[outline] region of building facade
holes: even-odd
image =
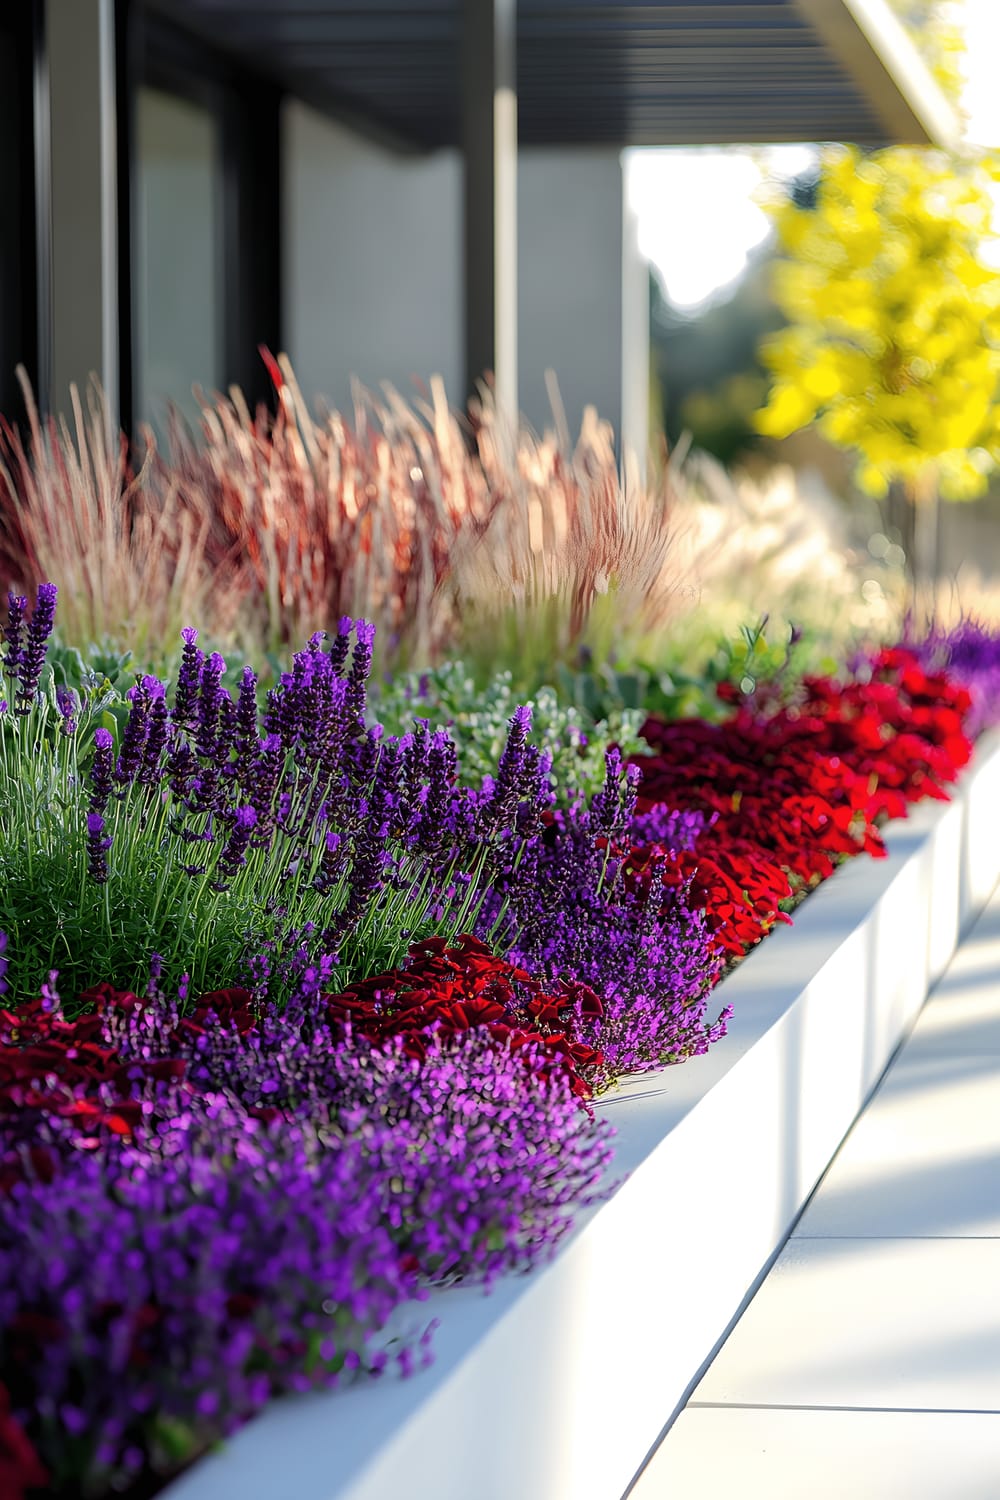
[[[253,402],[270,394],[259,346],[289,352],[306,394],[349,406],[352,377],[371,385],[387,379],[408,396],[437,373],[458,405],[487,368],[495,372],[498,395],[539,428],[551,419],[546,371],[555,370],[571,430],[591,403],[638,449],[646,443],[647,281],[624,191],[623,153],[629,146],[699,141],[945,139],[954,122],[882,0],[792,0],[620,5],[564,0],[318,0],[16,0],[0,13],[0,413],[19,413],[15,367],[23,364],[45,410],[66,411],[71,389],[96,373],[125,429],[163,417],[167,400],[192,413],[192,385],[220,391],[238,383]]]

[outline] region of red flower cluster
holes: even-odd
[[[678,854],[664,872],[668,883],[689,882],[693,899],[703,904],[718,942],[731,954],[741,955],[783,917],[779,904],[830,875],[840,859],[862,852],[884,855],[879,823],[903,815],[908,805],[925,797],[948,798],[945,790],[968,760],[972,747],[962,728],[971,704],[970,694],[941,674],[926,673],[910,650],[895,648],[882,651],[871,663],[871,673],[842,684],[825,677],[805,678],[799,700],[764,718],[744,705],[726,722],[715,726],[699,720],[646,724],[643,732],[654,753],[636,759],[643,772],[639,810],[658,804],[703,811],[710,816],[693,852]],[[632,863],[641,869],[647,852],[635,850]]]
[[[588,1098],[592,1088],[587,1076],[602,1062],[602,1054],[578,1038],[579,1021],[597,1021],[604,1014],[601,999],[584,984],[563,982],[549,994],[527,972],[492,954],[484,944],[470,936],[461,936],[454,947],[438,936],[411,947],[411,965],[358,982],[342,993],[325,997],[331,1023],[341,1028],[348,1019],[354,1031],[376,1042],[402,1035],[407,1053],[420,1057],[424,1053],[429,1027],[448,1034],[482,1025],[514,1051],[530,1045],[542,1056],[542,1076],[557,1068],[566,1073],[577,1096]]]
[[[187,1067],[184,1058],[169,1056],[124,1060],[116,1047],[108,1042],[108,1019],[129,1014],[144,1003],[134,993],[100,983],[78,997],[85,1008],[74,1020],[67,1020],[60,1008],[43,999],[22,1004],[16,1011],[0,1010],[0,1115],[15,1117],[26,1138],[32,1134],[31,1122],[40,1114],[70,1120],[81,1133],[81,1145],[101,1129],[128,1138],[141,1120],[142,1104],[136,1097],[136,1083],[166,1082],[183,1078]],[[178,1020],[178,1030],[193,1035],[201,1031],[210,1013],[220,1017],[243,1033],[252,1026],[251,997],[246,990],[234,989],[202,995],[192,1016]],[[54,1162],[44,1147],[30,1147],[33,1170],[46,1179],[54,1169]],[[0,1165],[0,1189],[8,1188],[21,1174],[18,1161]]]
[[[27,1436],[10,1410],[10,1399],[6,1386],[0,1383],[0,1500],[23,1500],[28,1492],[39,1490],[48,1483],[49,1476]]]

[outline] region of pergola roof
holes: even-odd
[[[518,0],[517,76],[519,137],[523,145],[647,146],[672,144],[808,140],[947,142],[955,133],[955,120],[911,43],[882,0],[617,0]],[[430,149],[460,143],[459,61],[462,0],[154,0],[157,9],[249,63],[309,102],[366,126],[410,149]]]

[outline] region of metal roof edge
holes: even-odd
[[[885,0],[794,0],[794,4],[846,69],[884,125],[891,142],[935,146],[948,150],[958,150],[963,136],[961,119],[938,85],[908,32]]]

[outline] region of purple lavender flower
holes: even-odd
[[[77,718],[80,708],[80,702],[78,694],[71,688],[60,686],[56,691],[57,707],[62,719],[61,730],[64,734],[70,735],[76,732],[77,725]]]
[[[432,733],[427,751],[427,784],[421,814],[415,830],[414,841],[421,852],[430,857],[437,855],[449,842],[449,816],[453,801],[453,791],[457,777],[457,756],[454,744],[446,731],[438,730]]]
[[[342,616],[338,623],[337,633],[330,647],[328,654],[334,672],[341,675],[347,659],[354,623],[350,616]]]
[[[158,953],[154,952],[150,955],[149,968],[149,977],[146,992],[147,998],[153,1002],[162,1004],[165,998],[161,986],[161,981],[163,973],[163,957]]]
[[[634,778],[622,779],[623,759],[618,747],[611,746],[605,752],[605,781],[602,790],[593,797],[591,805],[591,818],[597,835],[614,840],[619,839],[628,827],[635,810],[636,796],[636,784]]]
[[[153,705],[153,684],[162,691],[162,687],[155,678],[145,676],[140,678],[126,694],[130,707],[122,737],[120,750],[114,769],[114,779],[120,789],[119,795],[123,796],[127,788],[137,781],[143,766],[150,731]]]
[[[24,626],[27,607],[27,597],[8,592],[8,619],[3,631],[6,647],[3,660],[3,666],[9,678],[14,682],[18,679],[20,663],[24,644]]]
[[[164,773],[163,759],[169,736],[169,715],[163,685],[155,679],[146,679],[156,683],[157,691],[152,692],[146,736],[136,780],[139,785],[150,787],[159,787]]]
[[[257,814],[253,806],[241,806],[236,813],[233,827],[226,845],[215,868],[216,879],[212,888],[219,891],[227,889],[226,883],[246,861],[246,856],[257,821]]]
[[[86,817],[88,874],[95,883],[102,884],[106,883],[109,877],[109,869],[107,859],[107,852],[112,844],[112,837],[104,835],[105,819],[100,812],[90,811]]]
[[[233,738],[236,755],[233,773],[244,786],[258,746],[257,677],[251,667],[245,666],[241,675],[236,712]]]
[[[319,868],[313,882],[315,889],[321,894],[328,894],[337,882],[343,869],[343,840],[340,834],[328,828],[323,837],[323,849]]]
[[[107,729],[100,727],[94,732],[94,751],[90,771],[91,794],[90,803],[90,811],[97,813],[103,813],[107,806],[114,784],[113,736]]]
[[[219,752],[219,738],[222,698],[227,696],[221,685],[226,663],[220,653],[214,651],[202,665],[199,696],[197,706],[196,747],[199,756],[205,760],[214,760]]]
[[[248,802],[257,814],[259,832],[261,836],[268,836],[274,828],[274,801],[284,765],[284,753],[280,736],[271,733],[258,743],[249,773],[246,779],[245,792]]]
[[[654,804],[643,813],[633,813],[628,826],[628,836],[631,843],[638,846],[657,845],[674,853],[693,850],[707,823],[706,812],[699,810],[671,810],[664,804]]]
[[[355,621],[356,638],[348,680],[346,707],[348,715],[360,724],[363,718],[366,701],[367,683],[370,674],[376,630],[374,625],[364,620]]]
[[[603,1085],[624,1073],[645,1070],[701,1052],[724,1030],[724,1016],[707,1028],[704,1020],[708,992],[719,976],[722,960],[711,942],[705,913],[688,905],[683,891],[664,890],[655,857],[642,881],[627,882],[621,861],[609,857],[606,845],[607,802],[598,796],[599,825],[586,806],[555,814],[544,839],[535,843],[510,880],[500,885],[510,926],[510,957],[534,974],[554,982],[564,978],[588,985],[604,1002],[604,1016],[580,1024],[580,1037],[604,1052]],[[498,916],[497,902],[484,904],[478,930],[485,937]]]
[[[35,606],[27,626],[23,648],[19,653],[17,669],[18,685],[16,711],[21,714],[28,713],[34,701],[54,624],[58,589],[53,583],[39,584]]]
[[[181,630],[183,648],[174,697],[173,720],[179,728],[193,732],[196,726],[197,701],[204,655],[197,647],[198,631],[190,626]]]
[[[499,760],[497,774],[481,812],[481,826],[484,830],[497,828],[508,823],[515,813],[521,794],[525,761],[532,721],[532,712],[530,706],[518,706],[510,718],[507,738]]]

